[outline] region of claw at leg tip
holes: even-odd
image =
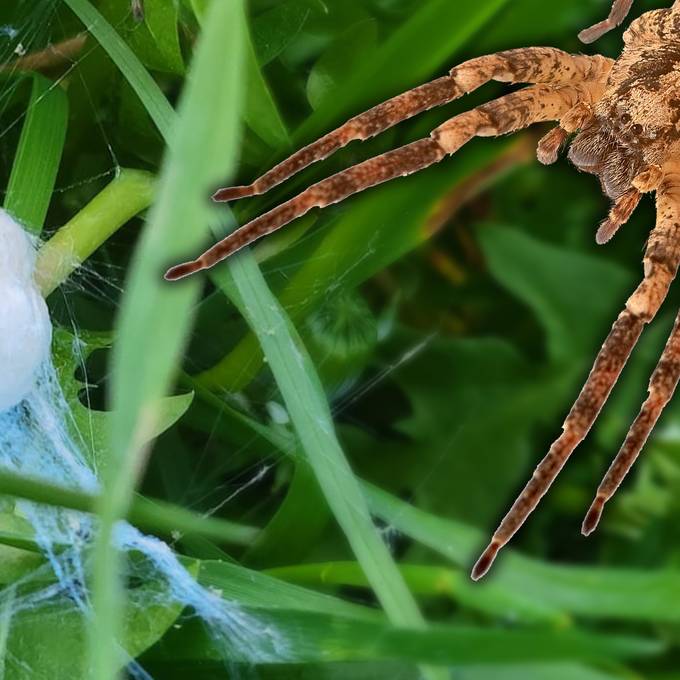
[[[473,568],[471,575],[472,580],[477,581],[483,577],[489,570],[502,546],[500,542],[493,540],[485,550]]]
[[[592,504],[583,522],[582,529],[582,534],[585,536],[589,536],[597,527],[602,515],[605,503],[605,498],[598,496]]]
[[[254,188],[251,186],[238,186],[236,187],[230,187],[219,189],[212,197],[213,201],[220,202],[226,202],[252,196],[255,194]]]
[[[175,266],[169,269],[164,276],[165,280],[170,281],[176,281],[191,275],[201,268],[196,261],[192,261]]]

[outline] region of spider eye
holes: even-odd
[[[624,124],[628,124],[631,120],[631,116],[627,113],[623,113],[620,117],[620,121]]]
[[[632,126],[631,130],[633,134],[638,136],[642,134],[643,130],[643,129],[642,125],[638,124],[636,124]]]

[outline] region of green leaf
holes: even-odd
[[[285,402],[308,461],[314,471],[325,497],[376,593],[391,620],[400,625],[418,627],[423,623],[415,603],[405,586],[385,545],[372,523],[360,489],[335,435],[331,413],[309,356],[275,297],[269,291],[251,254],[246,253],[229,260],[229,270],[233,283],[219,270],[214,275],[222,287],[228,292],[258,337]]]
[[[222,543],[230,543],[248,545],[252,543],[259,530],[251,526],[236,524],[223,519],[207,517],[163,501],[150,499],[145,497],[134,497],[125,519],[141,529],[158,532],[162,535],[185,534],[189,536],[203,536]],[[49,483],[44,480],[17,475],[16,473],[0,471],[0,494],[26,499],[37,503],[91,513],[101,501],[99,497],[88,493]],[[24,549],[31,547],[30,540],[13,533],[0,533],[5,544]]]
[[[160,181],[158,196],[136,254],[128,284],[129,293],[123,302],[118,326],[120,337],[114,352],[110,444],[118,459],[104,478],[104,491],[100,504],[101,526],[95,549],[94,600],[97,617],[91,641],[96,678],[109,678],[115,672],[116,656],[113,644],[118,629],[121,593],[118,584],[119,560],[109,542],[115,522],[126,513],[144,454],[144,445],[157,429],[159,400],[167,392],[174,368],[188,332],[191,308],[199,294],[197,281],[174,286],[165,285],[160,274],[167,264],[199,246],[200,233],[186,228],[188,224],[206,224],[211,217],[206,198],[211,187],[228,174],[234,163],[241,87],[240,70],[242,54],[242,8],[239,2],[213,3],[194,61],[176,125],[172,108],[145,69],[115,31],[86,0],[65,0],[106,50],[138,94],[168,143],[172,125],[173,136]],[[208,153],[215,148],[223,149],[220,155]]]
[[[382,624],[306,612],[271,612],[267,617],[260,611],[259,618],[286,635],[288,645],[280,650],[279,663],[311,663],[341,661],[396,660],[437,665],[485,665],[488,671],[499,664],[556,661],[607,661],[658,654],[663,648],[662,644],[641,638],[562,631],[487,630],[461,626],[435,626],[426,631],[409,631]],[[166,664],[220,658],[201,625],[188,624],[180,631],[171,631],[147,657],[152,663],[162,661]]]
[[[631,277],[617,265],[586,255],[542,243],[516,230],[495,226],[480,229],[480,240],[492,275],[502,284],[531,307],[545,328],[550,356],[555,361],[573,359],[574,355],[587,354],[593,350],[594,339],[599,333],[604,337],[606,330],[613,320],[612,311],[613,302],[619,297],[623,308],[625,293],[632,283]]]
[[[116,462],[119,456],[110,449],[109,435],[113,416],[112,412],[95,410],[84,405],[80,398],[86,388],[93,389],[77,377],[80,371],[94,351],[108,350],[112,344],[110,334],[94,334],[82,333],[77,338],[64,329],[55,329],[53,345],[53,360],[59,376],[59,381],[72,416],[72,425],[75,437],[85,445],[89,457],[89,463],[99,476],[108,474],[107,468]],[[145,433],[146,441],[142,443],[150,442],[175,424],[187,411],[193,400],[193,393],[162,398],[157,405],[157,418],[152,429]]]
[[[278,111],[276,104],[265,79],[261,71],[250,35],[246,32],[246,44],[245,48],[246,92],[244,106],[244,121],[263,141],[273,148],[284,148],[290,146],[290,139],[285,125]],[[196,10],[200,22],[205,12]]]
[[[551,626],[562,627],[569,624],[569,619],[556,609],[544,606],[539,600],[532,602],[513,597],[504,586],[480,589],[473,583],[465,571],[437,566],[402,564],[400,570],[411,590],[420,597],[433,598],[447,598],[469,610],[500,618],[512,616],[514,620],[532,624],[541,623]],[[267,574],[291,583],[324,589],[346,587],[365,588],[368,584],[358,564],[351,562],[325,562],[327,563],[285,566],[267,570]]]
[[[305,611],[323,613],[354,618],[361,620],[375,621],[384,619],[384,615],[379,611],[344,601],[344,600],[293,585],[264,574],[235,565],[220,561],[200,561],[198,575],[199,583],[220,593],[221,597],[247,608],[267,610]]]
[[[539,379],[513,347],[504,341],[492,339],[435,339],[420,347],[418,337],[395,337],[391,347],[383,352],[386,364],[399,366],[392,375],[411,405],[411,415],[395,424],[397,429],[408,437],[408,444],[395,449],[390,467],[382,471],[383,460],[374,457],[375,441],[355,441],[357,450],[364,451],[371,478],[389,483],[389,488],[413,488],[416,503],[425,509],[483,525],[493,522],[521,480],[533,441],[532,435],[536,426],[561,406],[561,400],[555,400],[555,381],[549,378]],[[404,346],[416,348],[409,360],[399,365]]]
[[[9,677],[19,680],[65,680],[88,677],[87,639],[90,620],[68,596],[64,595],[52,602],[21,610],[13,615],[11,629],[8,636],[5,670]],[[148,579],[135,589],[134,602],[129,602],[125,610],[121,654],[133,660],[159,640],[176,620],[182,611],[183,605],[176,603],[159,582]],[[19,586],[17,597],[21,596],[23,587]],[[49,583],[42,582],[40,586],[47,587]]]
[[[35,552],[10,546],[0,540],[0,583],[4,585],[13,583],[25,576],[44,562],[44,556]],[[2,512],[0,516],[0,532],[4,535],[10,535],[16,538],[24,535],[33,536],[33,529],[26,519],[9,512]]]
[[[260,67],[264,67],[278,57],[295,39],[304,26],[310,13],[310,0],[283,0],[268,10],[255,17],[251,22],[251,30],[254,47]]]
[[[325,103],[332,97],[339,83],[355,70],[371,59],[377,48],[378,30],[376,22],[368,20],[357,24],[345,30],[317,62],[310,73],[307,83],[307,95],[309,102],[313,109],[317,109]]]

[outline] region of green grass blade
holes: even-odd
[[[179,119],[174,121],[174,112],[156,84],[118,34],[86,0],[65,0],[106,50],[137,93],[169,146],[156,201],[135,257],[119,319],[119,340],[113,354],[112,402],[116,412],[111,425],[111,449],[120,456],[119,465],[111,468],[99,506],[101,525],[95,548],[93,597],[96,614],[91,643],[94,677],[104,679],[115,676],[118,663],[114,645],[120,631],[122,594],[118,583],[119,559],[110,544],[113,525],[127,510],[138,473],[143,467],[145,433],[154,428],[154,404],[166,393],[189,329],[192,308],[197,298],[200,284],[197,280],[170,287],[162,281],[162,272],[168,264],[200,246],[201,234],[193,226],[208,223],[212,215],[207,199],[211,188],[231,172],[235,159],[241,96],[242,30],[241,3],[237,1],[212,3],[181,105]],[[222,154],[211,153],[218,148]]]
[[[632,569],[594,568],[548,564],[523,556],[510,549],[488,582],[475,586],[480,597],[486,597],[489,590],[496,590],[499,598],[508,598],[507,605],[521,609],[537,601],[548,611],[552,610],[554,616],[579,616],[584,618],[676,623],[680,620],[680,613],[674,605],[680,593],[680,572],[673,570],[648,571]],[[440,518],[418,509],[370,485],[364,486],[372,512],[399,531],[444,556],[467,571],[486,537],[482,532],[457,522]]]
[[[478,588],[471,580],[466,570],[418,564],[401,564],[400,570],[412,592],[421,597],[432,598],[447,598],[472,611],[477,611],[489,616],[505,618],[511,610],[514,621],[532,624],[542,623],[551,626],[565,627],[570,624],[570,617],[559,609],[543,603],[541,599],[529,600],[509,597],[503,586]],[[352,587],[364,588],[369,585],[359,565],[354,562],[328,562],[319,564],[309,563],[275,568],[266,570],[266,574],[291,583],[315,588]]]
[[[288,409],[304,451],[331,508],[382,605],[393,623],[404,626],[421,626],[423,621],[415,603],[386,547],[373,524],[359,485],[336,438],[333,421],[326,399],[311,361],[280,305],[268,288],[251,253],[245,253],[230,262],[229,269],[233,277],[233,286],[226,285],[249,324],[258,337]],[[225,286],[225,275],[218,272],[214,277]]]
[[[628,635],[611,635],[565,630],[515,630],[503,627],[486,629],[469,626],[439,625],[420,631],[398,629],[387,624],[306,611],[271,611],[266,613],[258,609],[258,619],[285,633],[290,644],[280,651],[278,663],[325,663],[343,661],[398,660],[403,662],[435,664],[445,666],[483,666],[487,671],[487,678],[496,677],[494,670],[501,664],[590,661],[611,663],[614,659],[647,657],[658,654],[665,648],[664,642]],[[164,641],[153,650],[150,658],[170,662],[218,660],[218,653],[202,626],[189,623],[182,630],[169,632]]]
[[[282,581],[262,573],[222,561],[206,560],[199,562],[198,581],[205,586],[219,592],[224,599],[236,602],[241,606],[252,608],[269,610],[273,609],[307,611],[311,611],[371,621],[384,621],[384,614],[378,610],[373,609]],[[191,560],[184,558],[191,565]]]
[[[30,231],[38,235],[42,230],[58,172],[64,146],[68,117],[68,101],[62,88],[39,74],[34,74],[32,89],[25,120],[8,185],[4,207]]]
[[[172,107],[157,85],[154,80],[122,38],[93,5],[87,0],[63,0],[76,15],[107,53],[126,78],[142,102],[163,137],[168,138],[174,121],[175,113]]]
[[[317,136],[333,123],[356,113],[361,109],[397,93],[404,88],[416,85],[426,79],[466,42],[506,4],[509,0],[482,0],[472,3],[461,3],[448,0],[434,0],[416,6],[411,16],[372,56],[362,68],[352,74],[338,87],[330,101],[315,111],[297,131],[294,137],[298,141]],[[405,59],[404,55],[418,53],[419,59]]]

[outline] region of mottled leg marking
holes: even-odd
[[[496,136],[513,132],[536,123],[559,120],[580,102],[591,103],[601,95],[604,85],[599,83],[581,84],[557,86],[537,85],[528,87],[478,107],[471,111],[458,115],[437,128],[433,133],[448,153],[454,153],[473,136]]]
[[[586,81],[605,81],[612,66],[612,61],[600,56],[571,55],[553,48],[524,48],[501,52],[496,54],[473,59],[451,70],[448,75],[397,96],[351,119],[339,128],[292,155],[250,185],[221,189],[213,196],[216,201],[227,201],[264,193],[308,166],[325,158],[355,140],[366,140],[401,122],[431,108],[451,102],[492,80],[516,83],[541,83],[562,84]]]
[[[197,260],[179,265],[169,270],[164,277],[169,280],[176,280],[190,275],[200,270],[210,268],[253,241],[280,228],[315,207],[324,207],[342,200],[355,193],[397,177],[414,173],[441,160],[447,154],[434,138],[427,138],[373,158],[328,178],[310,187],[299,195],[240,228],[207,251]]]
[[[573,106],[578,98],[592,98],[603,86],[591,83],[553,88],[549,86],[532,86],[506,96],[455,117],[432,132],[431,137],[371,159],[339,173],[312,186],[294,198],[240,228],[207,251],[199,259],[172,267],[164,276],[169,280],[176,280],[213,266],[255,240],[280,228],[316,207],[324,207],[341,201],[353,194],[397,177],[411,174],[439,161],[447,154],[453,153],[475,136],[491,136],[508,133],[536,122],[558,119]]]
[[[678,316],[671,335],[650,381],[648,397],[630,429],[623,445],[599,487],[596,497],[583,522],[582,533],[587,536],[593,532],[599,523],[606,502],[611,499],[636,460],[663,410],[672,397],[680,378],[680,316]]]
[[[659,189],[657,199],[657,225],[650,235],[644,261],[644,279],[630,298],[600,350],[590,374],[563,426],[563,432],[550,449],[494,534],[489,545],[473,568],[472,578],[476,580],[482,577],[489,569],[499,551],[518,530],[546,492],[576,447],[586,436],[609,395],[642,331],[644,325],[653,319],[666,296],[680,262],[680,174],[667,174]]]
[[[634,0],[614,0],[610,13],[607,19],[579,33],[579,37],[581,41],[587,44],[594,42],[606,33],[620,25],[625,19],[629,13]]]

